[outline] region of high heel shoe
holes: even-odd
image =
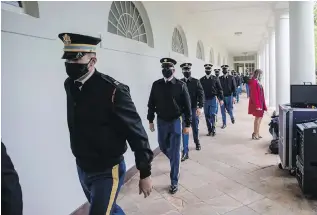
[[[260,138],[258,137],[257,137],[255,133],[252,133],[252,139],[257,140]]]

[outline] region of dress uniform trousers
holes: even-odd
[[[242,88],[243,87],[239,86],[237,88],[236,98],[237,102],[239,102],[241,91],[242,93]]]
[[[171,170],[170,174],[171,184],[173,186],[177,186],[178,184],[180,167],[181,151],[181,139],[182,131],[181,120],[180,118],[172,121],[165,121],[159,118],[157,119],[158,137],[158,141],[160,149],[169,159],[170,161]]]
[[[247,98],[249,98],[249,86],[247,82],[245,85],[246,88]]]
[[[78,166],[77,167],[79,177],[81,185],[86,196],[88,200],[91,205],[89,215],[125,215],[122,209],[116,204],[116,200],[121,187],[123,184],[126,171],[125,160],[118,164],[113,167],[108,169],[103,172],[88,173],[84,171]]]
[[[233,111],[233,103],[232,99],[233,101],[233,96],[225,96],[224,99],[224,105],[221,106],[221,111],[223,124],[226,125],[226,109],[232,121],[233,118],[234,120]]]
[[[199,128],[198,129],[199,123],[199,118],[196,113],[197,108],[192,108],[192,121],[191,125],[193,134],[194,143],[198,144],[199,142],[198,136]],[[188,146],[189,144],[189,134],[182,134],[183,146],[183,154],[187,154],[189,150]],[[182,121],[182,127],[184,130],[185,126],[184,120],[182,120]],[[183,114],[182,119],[184,119],[184,115]]]
[[[212,132],[212,127],[215,126],[215,117],[217,113],[217,101],[216,97],[211,98],[213,99],[206,99],[205,101],[204,108],[204,112],[207,126],[208,130],[208,132]]]

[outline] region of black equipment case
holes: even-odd
[[[296,163],[296,154],[294,146],[294,137],[296,133],[296,124],[310,121],[317,120],[317,109],[307,108],[292,108],[289,104],[279,105],[279,154],[281,162],[280,168],[287,169],[291,171],[295,171]]]

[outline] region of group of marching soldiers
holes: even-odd
[[[70,135],[70,146],[76,160],[79,181],[90,204],[89,215],[110,214],[124,215],[122,208],[115,202],[124,180],[126,171],[124,155],[127,149],[127,141],[135,156],[136,167],[140,172],[139,190],[146,198],[152,192],[151,165],[154,155],[149,143],[148,137],[132,99],[129,87],[113,78],[98,71],[95,67],[97,61],[96,46],[101,42],[100,38],[71,33],[62,33],[57,36],[64,42],[64,53],[62,57],[65,61],[65,70],[68,76],[64,83],[67,100],[67,118]],[[168,191],[174,195],[178,190],[180,163],[189,158],[188,153],[189,131],[191,126],[196,150],[201,150],[201,145],[199,139],[199,117],[203,110],[208,130],[207,136],[215,136],[218,108],[220,107],[222,118],[222,130],[227,127],[227,112],[230,117],[231,123],[235,124],[235,118],[233,112],[233,104],[238,103],[243,82],[248,83],[247,76],[243,78],[240,74],[232,70],[230,75],[228,65],[222,65],[221,69],[214,69],[214,76],[212,72],[213,64],[204,64],[206,75],[199,80],[193,77],[191,71],[192,63],[184,63],[180,65],[184,77],[180,80],[174,77],[176,61],[170,58],[164,58],[160,60],[163,78],[154,81],[149,97],[147,118],[150,131],[154,132],[157,127],[159,148],[169,160],[171,169],[170,176],[171,184]],[[22,193],[18,175],[3,143],[2,144],[1,156],[2,190],[2,213],[8,215],[21,215],[23,206],[22,199]],[[154,125],[155,114],[157,118],[157,126]]]
[[[172,193],[177,192],[177,184],[179,173],[179,163],[189,158],[189,150],[188,146],[189,138],[188,129],[191,125],[196,150],[201,150],[201,145],[199,139],[199,117],[203,109],[208,130],[207,136],[216,136],[216,127],[218,108],[220,107],[222,118],[222,124],[221,128],[225,129],[227,125],[227,112],[233,125],[236,121],[233,113],[233,104],[238,103],[240,95],[242,91],[243,77],[232,69],[229,75],[229,65],[222,65],[220,69],[214,69],[214,75],[212,74],[213,64],[207,64],[204,65],[206,75],[199,79],[192,77],[191,67],[192,63],[184,63],[180,65],[184,78],[177,80],[174,76],[176,61],[170,58],[161,59],[163,79],[159,79],[153,83],[148,106],[149,110],[148,115],[148,119],[150,123],[150,130],[154,132],[154,111],[157,115],[158,140],[161,151],[170,159],[171,167],[171,179],[172,183],[170,191]],[[181,141],[183,144],[182,156],[181,153]]]

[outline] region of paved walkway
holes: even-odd
[[[305,199],[302,194],[294,177],[289,176],[287,171],[280,170],[277,166],[279,161],[277,155],[268,154],[268,146],[271,139],[268,129],[269,115],[265,115],[261,128],[263,139],[256,141],[251,139],[253,120],[251,116],[247,115],[247,99],[244,94],[239,104],[235,105],[236,124],[229,123],[225,130],[220,129],[221,123],[221,116],[219,111],[218,121],[217,136],[213,137],[205,136],[207,129],[204,119],[201,120],[200,129],[202,151],[195,151],[193,142],[190,142],[190,159],[181,164],[180,191],[174,195],[168,194],[169,178],[169,163],[166,157],[161,154],[154,159],[153,166],[153,173],[152,177],[155,191],[146,199],[138,195],[138,174],[123,187],[117,203],[125,210],[127,215],[217,215],[221,214],[232,215],[317,215],[317,202]]]

